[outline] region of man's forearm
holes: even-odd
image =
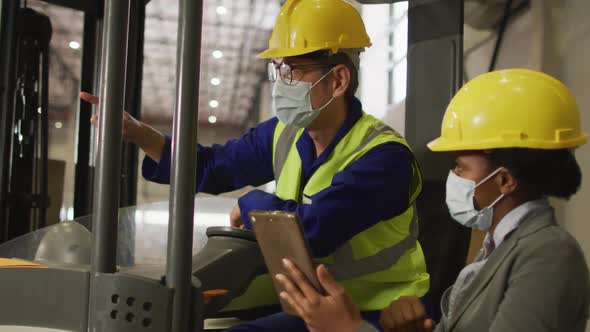
[[[145,154],[158,163],[165,145],[165,136],[161,133],[155,129],[143,123],[142,125],[136,134],[133,141],[139,148],[145,152]]]

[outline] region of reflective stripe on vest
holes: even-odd
[[[281,172],[287,159],[289,152],[290,148],[292,145],[299,129],[295,127],[291,126],[286,126],[282,132],[278,140],[275,154],[274,163],[274,171],[275,179],[277,183]]]
[[[278,183],[279,178],[291,148],[296,137],[299,129],[292,126],[285,126],[279,137],[276,145],[274,163],[273,167],[276,181]],[[380,134],[385,133],[391,133],[398,137],[402,136],[391,128],[384,124],[380,124],[373,127],[369,133],[364,138],[360,145],[354,150],[352,154],[356,153],[362,149],[375,138]]]
[[[325,264],[330,272],[336,280],[344,280],[356,278],[368,274],[381,271],[386,270],[396,263],[404,254],[407,250],[415,246],[419,233],[419,228],[416,208],[413,206],[413,216],[410,226],[410,234],[401,241],[390,247],[384,249],[374,255],[359,259],[354,258],[352,245],[349,241],[339,248],[333,253],[334,265]]]
[[[410,198],[410,203],[412,203],[413,214],[410,226],[410,234],[402,240],[387,248],[382,249],[381,251],[373,255],[358,259],[354,258],[352,243],[348,241],[334,252],[333,256],[334,260],[334,264],[326,264],[329,270],[337,280],[344,280],[356,278],[365,275],[386,270],[392,266],[403,256],[405,252],[416,244],[419,230],[417,213],[413,203],[417,196],[415,192]],[[299,129],[291,126],[286,126],[280,134],[276,147],[274,161],[275,179],[278,185],[279,178],[286,161],[288,155]],[[372,127],[352,154],[358,153],[362,149],[380,134],[389,133],[401,137],[395,130],[383,124],[379,124]],[[303,204],[311,204],[311,200],[303,195],[300,196],[304,198]]]

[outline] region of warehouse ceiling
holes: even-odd
[[[244,125],[253,109],[257,91],[262,80],[266,79],[264,61],[256,58],[256,54],[265,49],[280,6],[279,0],[204,0],[200,86],[199,97],[200,101],[199,110],[201,121],[208,121],[212,115],[218,123],[230,125]],[[151,0],[146,8],[143,85],[142,100],[142,116],[151,122],[166,123],[171,121],[174,107],[176,49],[178,10],[178,0]],[[55,117],[66,119],[76,109],[80,75],[81,47],[77,48],[82,41],[83,16],[80,12],[39,1],[29,1],[28,6],[45,13],[51,19],[53,30],[51,53],[50,104]]]

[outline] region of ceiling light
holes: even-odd
[[[212,54],[214,58],[219,59],[223,57],[223,52],[219,50],[216,50],[212,52]]]
[[[218,6],[216,9],[216,13],[219,15],[225,15],[227,13],[227,9],[223,6]]]
[[[220,85],[220,79],[215,77],[216,78],[212,78],[210,82],[211,82],[212,85],[216,86]]]
[[[212,124],[217,122],[217,120],[216,116],[211,115],[211,116],[208,117],[208,118],[209,123],[213,123]]]
[[[59,129],[63,127],[63,126],[62,122],[55,122],[55,128]]]
[[[209,102],[209,106],[213,108],[217,108],[219,105],[218,101],[216,100],[212,100]]]
[[[79,42],[75,41],[70,41],[69,43],[69,47],[76,50],[80,48],[80,46],[81,46]]]

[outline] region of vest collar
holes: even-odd
[[[345,121],[330,144],[328,146],[316,160],[314,143],[305,128],[296,144],[297,149],[302,162],[303,172],[306,176],[310,174],[312,170],[323,164],[330,155],[336,146],[342,139],[346,135],[362,116],[362,104],[355,96],[348,102],[347,116]]]

